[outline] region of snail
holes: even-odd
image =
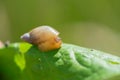
[[[36,28],[35,28],[29,32],[22,35],[21,38],[23,40],[34,45],[37,45],[40,50],[44,52],[52,50],[57,49],[61,47],[62,42],[60,37],[58,37],[59,34],[60,33],[51,27],[49,26],[40,26]]]

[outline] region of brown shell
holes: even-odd
[[[38,27],[32,30],[28,33],[25,33],[22,37],[21,35],[21,39],[23,39],[25,41],[38,46],[38,48],[42,51],[48,51],[60,48],[62,42],[60,38],[58,37],[59,33],[59,32],[52,28],[48,26],[42,26]]]

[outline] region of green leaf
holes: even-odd
[[[28,51],[27,50],[32,46],[30,44],[26,43],[23,43],[19,44],[19,52],[21,52],[16,54],[14,59],[16,63],[22,71],[23,69],[24,71],[25,66],[25,62],[24,53]]]
[[[20,44],[16,43],[13,43],[15,44],[12,44],[8,47],[4,48],[6,47],[0,49],[0,80],[21,80],[20,75],[21,77],[21,72],[19,68],[16,64],[14,60],[14,56],[18,53],[18,45]]]
[[[26,64],[25,73],[29,80],[40,80],[38,79],[47,80],[103,80],[107,79],[110,80],[110,78],[117,76],[119,76],[120,78],[120,58],[116,56],[111,55],[103,52],[92,49],[89,49],[73,45],[67,44],[63,44],[61,48],[60,49],[47,52],[42,52],[39,50],[38,50],[36,46],[32,46],[25,55],[26,59]]]
[[[24,80],[22,77],[22,71],[25,67],[25,62],[24,53],[28,51],[27,50],[32,46],[30,44],[26,43],[13,43],[15,44],[11,44],[7,47],[0,48],[0,80]]]
[[[68,44],[63,43],[60,49],[54,50],[47,52],[43,52],[39,50],[36,46],[31,46],[30,44],[24,43],[14,43],[16,44],[11,44],[9,47],[0,49],[0,73],[5,74],[4,76],[8,76],[8,75],[10,76],[6,79],[4,80],[10,80],[8,79],[15,80],[120,80],[120,57],[115,56],[107,53],[102,52],[97,50],[85,48],[79,46]],[[4,79],[6,77],[2,78]]]

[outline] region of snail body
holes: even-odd
[[[48,51],[60,48],[62,42],[60,38],[58,36],[59,34],[60,33],[51,27],[47,26],[40,26],[36,28],[27,33],[23,34],[21,37],[21,39],[25,41],[34,45],[37,45],[40,50],[45,52]]]

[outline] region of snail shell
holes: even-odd
[[[21,39],[27,42],[38,46],[38,48],[42,51],[48,51],[60,48],[61,44],[62,43],[61,38],[58,37],[59,34],[60,33],[51,27],[47,26],[40,26],[36,28],[27,33],[26,33],[21,36]]]

